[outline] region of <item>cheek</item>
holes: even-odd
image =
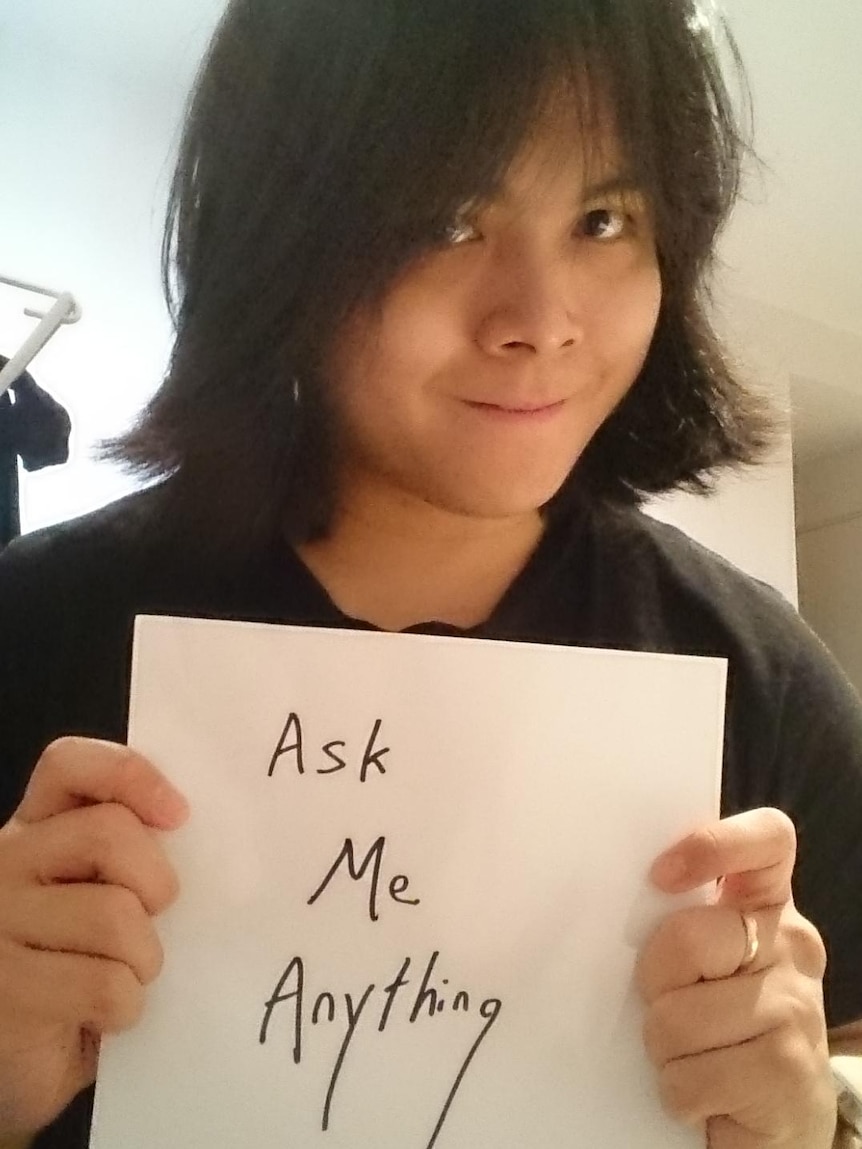
[[[388,306],[379,325],[362,329],[357,326],[342,342],[332,362],[330,377],[338,408],[349,422],[390,421],[420,415],[421,406],[428,390],[443,389],[463,350],[451,310],[438,300],[399,301]]]
[[[421,284],[413,282],[399,285],[391,290],[379,314],[373,316],[362,313],[355,316],[343,329],[334,357],[337,379],[349,374],[366,378],[378,376],[384,366],[397,370],[400,365],[408,371],[424,359],[432,359],[451,339],[451,298],[422,288]]]
[[[421,281],[392,294],[384,312],[374,348],[376,366],[395,379],[432,379],[459,351],[466,311],[463,300],[469,293],[462,284],[459,293],[440,290],[440,284]]]
[[[662,288],[659,268],[647,268],[624,285],[616,284],[613,290],[603,292],[593,316],[592,327],[595,349],[606,370],[611,370],[614,375],[634,377],[639,371],[649,351],[661,308]]]

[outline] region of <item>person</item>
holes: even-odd
[[[720,63],[716,27],[688,0],[232,0],[212,41],[189,104],[162,255],[177,335],[166,379],[132,430],[105,449],[148,481],[144,489],[101,511],[15,541],[0,560],[0,1139],[70,1149],[87,1144],[99,1037],[134,1026],[162,964],[157,915],[180,894],[160,836],[194,815],[156,767],[124,744],[133,617],[156,613],[711,655],[729,660],[722,815],[658,858],[651,878],[669,893],[716,882],[716,903],[671,913],[643,949],[638,967],[646,1046],[668,1111],[706,1132],[712,1149],[826,1149],[838,1135],[828,1048],[862,1048],[862,837],[862,720],[858,699],[828,654],[780,596],[640,509],[651,492],[707,488],[722,468],[753,463],[770,445],[771,414],[740,378],[711,328],[706,299],[716,240],[736,198],[746,147]]]

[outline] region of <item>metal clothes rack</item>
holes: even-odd
[[[55,303],[47,312],[25,307],[24,314],[40,321],[38,325],[0,373],[0,398],[18,380],[38,353],[52,337],[61,325],[79,322],[82,315],[81,308],[69,292],[58,292],[0,275],[0,283],[53,299]]]

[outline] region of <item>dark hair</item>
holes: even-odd
[[[333,509],[337,426],[320,366],[340,326],[358,305],[377,307],[398,273],[434,245],[465,203],[492,200],[525,140],[562,83],[588,143],[598,94],[610,97],[626,164],[645,190],[654,212],[663,290],[661,314],[647,361],[633,388],[595,436],[550,507],[563,506],[573,488],[589,492],[589,498],[629,504],[677,486],[706,490],[718,467],[756,461],[772,438],[767,403],[738,382],[707,319],[707,273],[713,268],[715,240],[736,198],[746,149],[719,64],[716,36],[692,0],[232,0],[209,48],[191,96],[169,206],[163,253],[165,288],[177,336],[167,377],[131,432],[106,446],[106,453],[149,479],[171,477],[165,487],[182,520],[194,520],[209,536],[234,543],[286,533],[295,542],[326,532]],[[732,35],[723,29],[740,77],[742,72]],[[293,378],[301,379],[301,401],[295,402]]]

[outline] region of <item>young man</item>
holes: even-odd
[[[722,822],[706,827],[657,861],[653,880],[671,892],[722,879],[718,904],[670,916],[640,955],[647,1044],[668,1109],[703,1128],[717,1149],[828,1148],[836,1132],[826,1027],[852,1043],[862,1016],[859,812],[862,808],[862,719],[857,699],[818,643],[779,597],[636,508],[646,492],[702,485],[717,467],[754,460],[768,441],[768,417],[729,371],[700,302],[716,234],[732,205],[741,148],[709,36],[688,0],[404,3],[238,0],[229,7],[195,89],[175,185],[166,264],[175,256],[180,280],[177,343],[168,377],[136,429],[112,450],[160,483],[95,515],[18,542],[0,562],[0,788],[0,959],[0,1134],[63,1147],[86,1145],[98,1036],[134,1025],[162,961],[154,918],[177,894],[177,881],[149,828],[176,827],[188,811],[152,765],[124,747],[131,626],[136,613],[167,613],[717,655],[730,662]]]

